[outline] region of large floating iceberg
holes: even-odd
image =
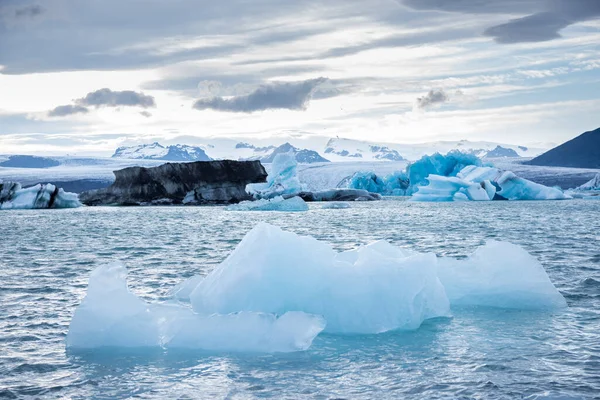
[[[12,182],[2,182],[0,179],[0,209],[35,209],[58,208],[75,208],[81,206],[77,194],[66,192],[61,188],[59,188],[52,184],[40,184],[27,188],[22,188],[20,183]]]
[[[90,276],[87,295],[73,316],[67,337],[67,346],[72,349],[107,347],[139,347],[182,348],[229,351],[289,352],[307,349],[320,331],[342,334],[371,334],[394,330],[416,330],[425,319],[450,316],[450,307],[488,307],[535,310],[551,310],[566,307],[566,301],[553,285],[540,263],[519,246],[491,241],[466,259],[439,258],[434,254],[420,253],[396,247],[384,241],[378,241],[346,252],[335,252],[329,244],[282,230],[265,223],[261,223],[248,233],[232,253],[206,277],[195,276],[181,283],[172,291],[173,303],[146,303],[128,290],[125,267],[115,264],[98,267]]]
[[[190,299],[195,311],[202,314],[227,313],[238,311],[252,311],[282,314],[289,311],[300,311],[323,316],[327,322],[326,331],[338,333],[376,333],[399,329],[417,329],[425,319],[450,315],[448,300],[436,274],[435,254],[407,254],[383,241],[351,251],[338,253],[328,244],[310,237],[300,236],[265,223],[260,223],[248,233],[234,251],[191,292]]]
[[[267,183],[247,184],[246,191],[256,199],[269,199],[278,196],[296,194],[303,190],[303,188],[297,175],[297,162],[293,151],[286,153],[280,153],[275,156],[271,165],[271,169],[267,177]]]
[[[418,187],[411,200],[416,201],[462,201],[466,200],[479,201],[502,200],[558,200],[571,198],[558,189],[549,187],[518,177],[510,171],[503,171],[496,168],[488,167],[467,166],[457,173],[457,177],[452,177],[433,175],[427,177],[428,185]]]
[[[243,311],[264,312],[280,314],[290,311],[300,311],[323,316],[327,323],[325,330],[333,333],[354,334],[417,329],[425,319],[450,316],[450,305],[462,306],[466,305],[523,309],[550,309],[566,306],[565,300],[552,284],[541,265],[521,248],[511,244],[491,242],[465,260],[439,259],[433,254],[417,253],[398,248],[384,241],[380,241],[349,251],[338,253],[329,245],[310,237],[299,236],[262,222],[250,231],[229,257],[210,274],[199,282],[191,292],[190,299],[195,311],[205,315]]]
[[[227,211],[283,211],[287,212],[308,211],[309,208],[306,202],[301,198],[297,196],[285,199],[281,196],[268,199],[261,199],[253,201],[245,201],[225,207]]]
[[[87,294],[80,306],[76,309],[70,325],[67,337],[67,347],[71,349],[84,349],[104,347],[153,348],[180,348],[219,351],[270,352],[287,352],[305,350],[311,345],[312,341],[324,328],[325,321],[320,317],[299,312],[287,312],[278,317],[273,314],[250,312],[242,312],[225,315],[198,315],[189,308],[178,304],[151,304],[145,302],[128,290],[126,279],[126,270],[122,265],[114,264],[96,268],[90,276]]]
[[[430,156],[424,156],[420,159],[408,165],[406,171],[397,171],[382,178],[371,172],[357,172],[350,178],[348,187],[355,189],[363,189],[375,193],[394,196],[409,196],[415,192],[417,187],[426,183],[426,178],[431,175],[450,176],[455,176],[465,167],[471,165],[478,166],[482,165],[481,160],[475,156],[457,151],[452,151],[447,154],[443,155],[436,153]]]

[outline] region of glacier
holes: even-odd
[[[132,348],[199,349],[211,351],[272,352],[289,352],[306,350],[311,344],[313,339],[324,329],[325,322],[321,317],[294,311],[277,316],[273,314],[250,312],[241,312],[224,315],[198,315],[189,308],[180,304],[158,303],[154,304],[145,302],[130,291],[127,285],[125,266],[118,264],[108,264],[96,268],[90,275],[86,297],[74,312],[66,339],[67,348],[71,350],[102,348]]]
[[[549,187],[518,177],[514,173],[491,167],[480,167],[473,165],[462,168],[455,176],[447,176],[431,175],[427,177],[428,184],[417,187],[416,191],[411,198],[411,201],[479,201],[502,200],[559,200],[572,198],[559,189]]]
[[[35,209],[58,208],[74,208],[82,206],[78,199],[78,195],[74,193],[66,192],[61,188],[59,188],[52,184],[38,184],[34,186],[26,188],[22,188],[21,184],[16,182],[4,182],[0,180],[0,209],[4,210],[13,209]]]
[[[414,252],[394,246],[384,241],[378,241],[349,251],[337,252],[328,244],[312,238],[295,234],[265,223],[260,223],[246,235],[233,252],[214,270],[206,277],[190,280],[185,289],[194,310],[201,315],[222,314],[239,311],[275,313],[279,315],[291,311],[300,311],[321,316],[326,320],[325,332],[341,334],[372,334],[395,330],[416,330],[426,319],[451,316],[451,307],[464,305],[504,308],[546,310],[565,307],[567,303],[551,282],[540,263],[519,246],[500,242],[490,242],[466,259],[438,258],[435,254]]]
[[[249,184],[246,187],[246,191],[256,199],[269,199],[277,196],[297,194],[304,189],[297,175],[297,161],[293,152],[280,153],[275,156],[271,165],[271,169],[267,177],[267,182],[263,183]]]
[[[226,207],[226,210],[231,211],[276,211],[295,212],[308,211],[309,208],[307,204],[302,198],[295,196],[285,199],[282,195],[267,199],[262,199],[251,201],[243,201],[237,204],[230,205]]]

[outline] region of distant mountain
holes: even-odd
[[[600,168],[600,128],[595,130],[586,132],[563,144],[550,150],[543,154],[527,162],[527,164],[542,166],[553,166],[583,168]]]
[[[119,147],[112,156],[114,158],[139,159],[146,159],[172,161],[182,162],[191,161],[208,161],[212,160],[201,147],[198,147],[178,144],[165,147],[156,142],[152,143],[135,146],[123,147]]]
[[[236,150],[237,149],[251,149],[255,151],[262,152],[272,150],[276,148],[276,146],[271,145],[267,146],[259,147],[253,145],[245,142],[240,142],[235,145]]]
[[[484,158],[516,158],[521,157],[514,149],[502,147],[503,146],[498,145],[498,146],[484,155]],[[522,146],[519,147],[522,148]]]
[[[379,143],[340,138],[332,138],[327,141],[324,152],[332,161],[373,161],[382,160],[397,161],[408,160],[412,161],[417,160],[424,155],[430,155],[437,152],[445,154],[452,150],[456,150],[479,157],[497,158],[508,157],[532,157],[542,153],[542,149],[490,142],[476,142],[464,140],[456,141],[443,141],[412,144],[390,143]]]
[[[280,146],[276,148],[267,156],[260,159],[261,163],[271,163],[277,154],[290,152],[290,151],[294,152],[297,163],[309,164],[307,163],[327,162],[331,162],[328,160],[321,156],[318,152],[311,150],[305,149],[301,149],[297,148],[286,142]]]
[[[343,157],[347,157],[355,159],[373,159],[378,160],[401,161],[405,158],[397,151],[385,145],[373,144],[345,139],[331,139],[327,142],[324,154],[332,154]]]
[[[60,162],[51,158],[34,156],[30,155],[13,155],[8,157],[8,159],[0,163],[0,167],[25,168],[48,168],[58,166],[60,165]]]

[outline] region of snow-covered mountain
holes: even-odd
[[[430,155],[436,152],[445,154],[454,149],[481,157],[496,158],[509,157],[533,157],[543,152],[543,149],[490,142],[474,142],[465,140],[455,141],[443,141],[414,144],[386,143],[375,143],[350,139],[337,138],[328,140],[324,152],[331,161],[356,161],[361,159],[365,161],[384,160],[398,161],[404,159],[414,161],[425,155]]]
[[[498,145],[494,150],[488,151],[487,152],[484,156],[484,158],[517,158],[521,156],[514,150],[514,149],[502,147],[503,146]]]
[[[351,158],[355,160],[359,159],[370,160],[377,160],[400,161],[404,160],[404,158],[398,151],[383,144],[374,144],[365,142],[361,142],[347,139],[330,139],[327,143],[324,152],[326,154],[332,154],[337,156]]]
[[[297,163],[306,164],[321,162],[329,162],[329,160],[323,157],[317,152],[313,150],[304,149],[300,149],[291,145],[291,144],[287,142],[276,148],[267,156],[260,159],[262,163],[271,163],[277,154],[290,152],[294,152]]]
[[[156,142],[149,144],[144,144],[136,146],[129,146],[119,147],[112,156],[114,158],[139,159],[146,159],[185,162],[186,161],[208,161],[212,160],[201,147],[191,146],[178,144],[165,147]]]

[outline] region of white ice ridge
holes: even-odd
[[[280,153],[275,156],[271,165],[271,169],[268,175],[266,183],[248,184],[245,190],[256,199],[269,199],[277,196],[301,193],[303,188],[297,175],[297,163],[294,153],[291,151],[287,153]]]
[[[198,315],[187,306],[172,304],[155,304],[147,303],[139,298],[128,289],[126,279],[126,270],[122,265],[114,264],[99,267],[92,272],[89,281],[87,294],[80,306],[76,310],[72,319],[67,337],[67,348],[74,349],[108,347],[151,348],[155,347],[197,349],[214,351],[275,352],[288,352],[306,350],[311,344],[313,339],[323,330],[325,322],[321,317],[294,311],[283,313],[278,317],[274,314],[255,312],[242,312],[225,315]]]
[[[54,184],[40,184],[27,188],[22,188],[21,184],[14,182],[3,182],[0,179],[0,209],[4,210],[9,209],[34,209],[57,208],[75,208],[81,206],[77,194],[66,192],[61,188],[57,188]]]
[[[498,242],[490,242],[465,260],[439,258],[434,254],[411,252],[394,246],[384,241],[378,241],[354,250],[338,253],[330,245],[310,237],[300,236],[265,223],[260,223],[248,233],[233,252],[210,274],[199,282],[189,297],[195,311],[202,314],[256,311],[280,314],[290,311],[300,311],[323,316],[327,323],[325,331],[336,333],[377,333],[392,330],[404,330],[417,329],[425,319],[450,316],[450,306],[483,306],[522,309],[549,309],[566,306],[565,300],[552,284],[540,263],[519,246]]]
[[[284,211],[289,212],[304,211],[308,211],[309,208],[306,202],[301,198],[297,196],[285,199],[281,195],[270,199],[261,199],[253,201],[245,201],[225,207],[227,211]]]
[[[497,199],[512,200],[556,200],[572,198],[558,189],[541,185],[517,176],[510,171],[504,171],[491,167],[480,167],[471,165],[463,168],[455,177],[449,177],[437,175],[430,175],[426,178],[429,184],[425,186],[419,186],[417,192],[413,194],[411,201],[432,201],[436,202],[455,201],[489,201]]]

